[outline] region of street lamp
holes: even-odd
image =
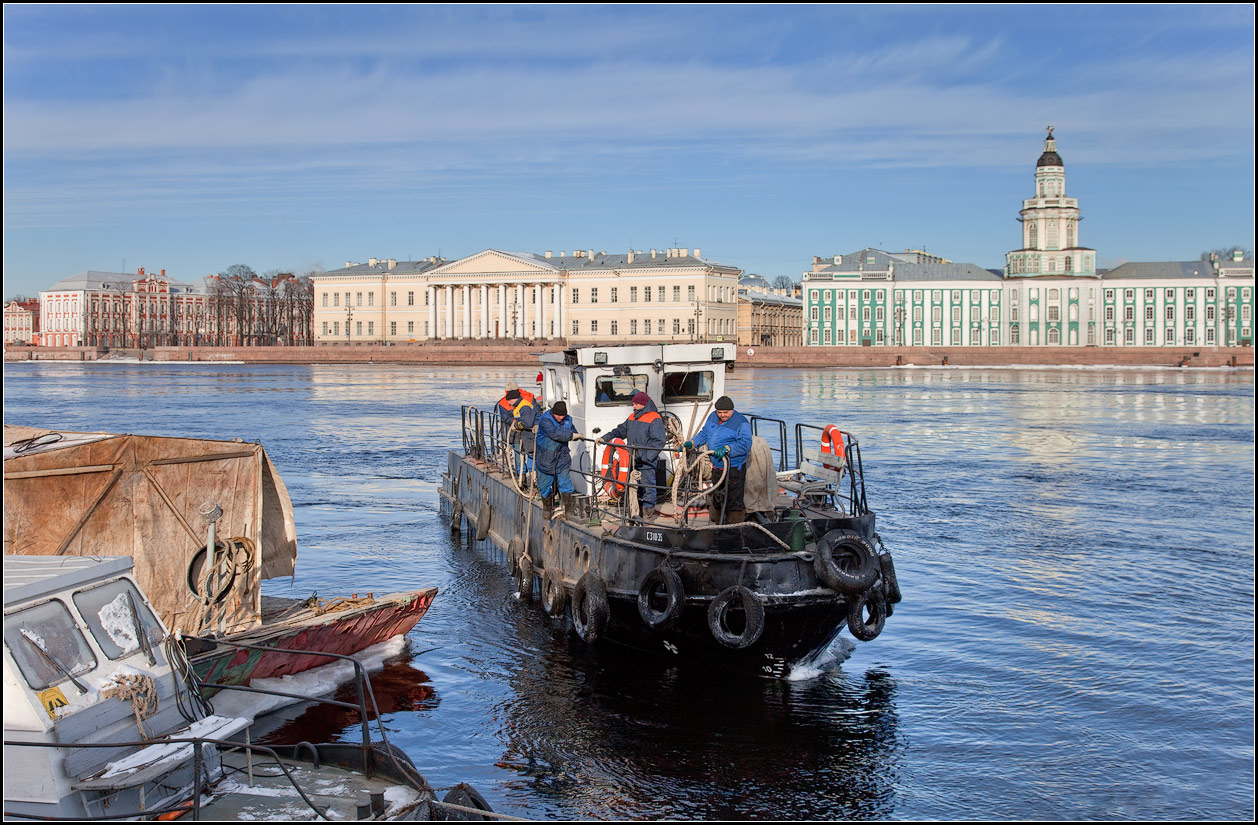
[[[346,308],[346,329],[347,347],[351,344],[350,336],[351,334],[351,323],[353,315],[352,308],[347,299]]]

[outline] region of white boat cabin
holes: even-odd
[[[542,373],[542,394],[548,409],[558,400],[564,400],[577,432],[594,439],[621,424],[633,411],[632,399],[637,392],[645,392],[665,418],[675,417],[674,425],[684,441],[701,428],[718,398],[725,393],[725,373],[733,370],[737,347],[732,343],[672,344],[575,348],[541,355]],[[585,458],[578,458],[578,450],[573,450],[574,467],[587,469],[599,466],[591,444],[580,448],[586,452]],[[582,493],[583,480],[574,473],[573,482]]]

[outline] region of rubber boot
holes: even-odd
[[[553,493],[542,500],[543,518],[548,521],[553,519],[553,509],[555,497]]]
[[[559,513],[559,518],[567,518],[568,514],[572,512],[571,506],[573,493],[560,493],[561,503],[561,507]]]
[[[727,524],[738,524],[746,521],[746,510],[731,510],[727,512]]]

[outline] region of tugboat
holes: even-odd
[[[476,538],[500,549],[525,601],[538,599],[549,616],[569,619],[576,634],[587,643],[613,643],[691,663],[707,663],[779,678],[827,648],[845,627],[862,642],[876,639],[901,596],[892,559],[875,530],[875,513],[868,508],[858,439],[834,425],[796,423],[790,440],[787,422],[748,414],[754,442],[746,464],[746,519],[733,525],[712,499],[729,474],[729,457],[713,463],[708,449],[685,448],[724,393],[725,375],[735,367],[736,348],[729,344],[665,344],[650,346],[582,347],[541,355],[540,396],[552,404],[563,400],[581,439],[571,442],[573,493],[561,508],[549,508],[537,495],[528,457],[512,444],[496,410],[462,406],[462,449],[450,451],[440,494],[454,532],[466,521]],[[628,418],[637,393],[647,393],[664,419],[668,436],[657,510],[642,512],[633,447],[617,439],[605,444],[597,439]]]

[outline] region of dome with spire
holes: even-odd
[[[1044,150],[1037,163],[1037,168],[1049,166],[1064,167],[1064,163],[1056,150],[1055,141],[1053,137],[1053,126],[1047,127],[1048,135],[1045,141]]]

